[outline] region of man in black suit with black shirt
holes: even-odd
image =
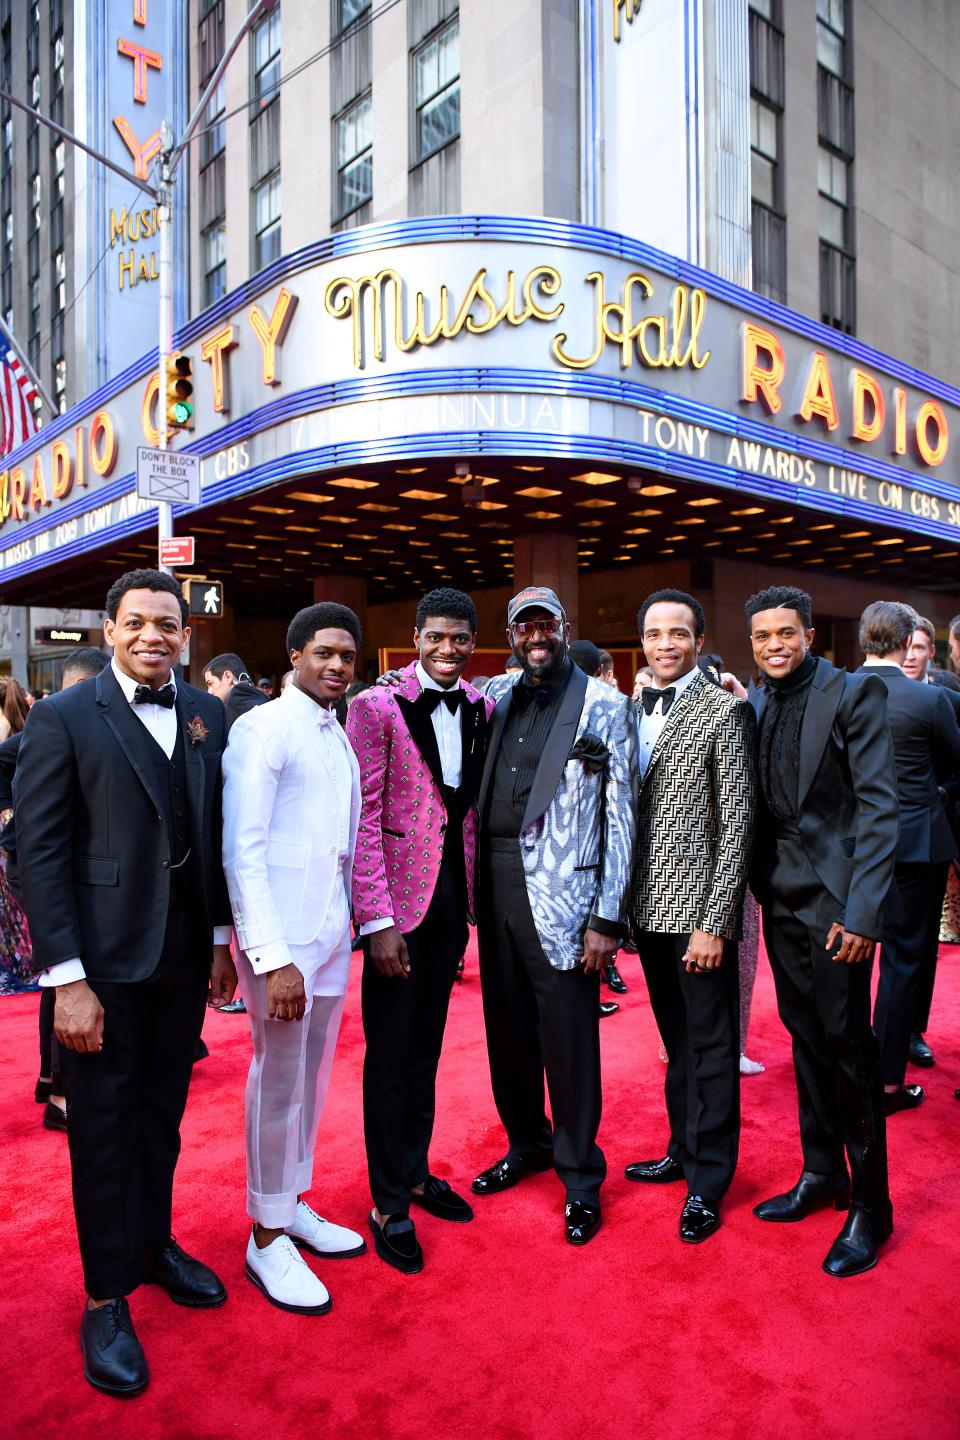
[[[85,1376],[97,1388],[118,1396],[136,1395],[148,1383],[149,1369],[132,1323],[126,1296],[144,1280],[159,1284],[182,1306],[216,1306],[227,1298],[216,1274],[179,1248],[171,1234],[172,1181],[180,1146],[179,1129],[208,993],[215,1006],[231,998],[237,981],[229,953],[230,907],[221,866],[221,755],[226,740],[223,705],[172,675],[190,633],[180,583],[156,569],[122,575],[107,595],[104,634],[114,660],[97,678],[35,705],[26,724],[14,786],[20,878],[41,985],[56,985],[54,1028],[64,1052],[70,1107],[68,1130],[76,1221],[88,1300],[80,1326]]]
[[[269,702],[269,697],[253,683],[241,657],[234,652],[226,652],[213,658],[204,668],[203,679],[208,693],[217,696],[225,705],[228,732],[233,723],[250,709]]]
[[[759,592],[745,603],[754,656],[765,682],[753,701],[758,711],[760,804],[752,887],[762,909],[764,936],[776,984],[779,1013],[792,1038],[804,1169],[794,1188],[755,1207],[760,1220],[794,1222],[829,1204],[850,1213],[822,1266],[836,1278],[860,1273],[876,1264],[878,1246],[892,1233],[879,1050],[870,1021],[870,978],[873,950],[882,933],[893,878],[898,832],[898,802],[885,686],[874,675],[850,675],[809,653],[814,636],[809,594],[783,585]]]
[[[913,634],[918,631],[918,618],[910,606],[894,601],[880,601],[868,607],[861,618],[860,645],[866,656],[864,668],[881,679],[887,689],[888,713],[893,739],[900,812],[900,829],[895,876],[902,911],[887,922],[880,954],[880,975],[873,1022],[881,1048],[886,1114],[917,1107],[925,1097],[921,1086],[904,1084],[921,978],[932,948],[936,952],[942,903],[950,860],[957,850],[941,795],[940,784],[960,779],[960,731],[948,689],[934,684],[916,684],[902,669]]]

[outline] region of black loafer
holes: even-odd
[[[149,1381],[149,1367],[133,1325],[127,1300],[121,1296],[95,1309],[85,1308],[80,1326],[80,1340],[85,1377],[92,1386],[116,1397],[129,1397],[141,1393]]]
[[[921,1068],[929,1068],[935,1065],[935,1057],[932,1050],[925,1040],[922,1034],[915,1033],[910,1036],[908,1055],[910,1063]]]
[[[619,1003],[610,1001],[605,1002],[601,1001],[599,1004],[599,1017],[603,1018],[611,1015],[619,1010]]]
[[[443,1180],[430,1175],[424,1184],[423,1194],[411,1193],[411,1200],[426,1210],[437,1218],[454,1222],[465,1223],[473,1219],[474,1213],[470,1205]]]
[[[611,961],[607,966],[603,967],[602,974],[604,980],[610,990],[619,994],[628,994],[628,988],[619,972],[615,962]]]
[[[877,1262],[877,1247],[888,1239],[893,1231],[892,1212],[888,1211],[883,1217],[873,1216],[859,1206],[853,1206],[841,1231],[824,1260],[822,1267],[826,1273],[836,1278],[846,1278],[863,1273],[875,1266]]]
[[[566,1236],[569,1243],[582,1246],[586,1244],[598,1231],[603,1221],[599,1204],[594,1205],[579,1201],[567,1201],[564,1212]]]
[[[713,1202],[700,1195],[690,1194],[685,1201],[681,1214],[679,1225],[679,1235],[681,1240],[687,1243],[701,1243],[719,1228],[720,1222],[719,1209]]]
[[[767,1199],[754,1207],[753,1214],[762,1220],[777,1223],[792,1223],[802,1220],[815,1211],[833,1206],[836,1210],[846,1210],[849,1206],[850,1182],[845,1172],[832,1176],[804,1170],[795,1186],[790,1190]]]
[[[67,1113],[49,1099],[46,1103],[43,1115],[43,1126],[49,1130],[66,1132],[68,1128],[68,1120]]]
[[[161,1285],[175,1303],[192,1308],[212,1308],[223,1304],[227,1298],[227,1291],[217,1275],[209,1267],[190,1256],[172,1239],[162,1248],[144,1251],[144,1278],[147,1282]]]
[[[884,1092],[884,1108],[886,1116],[890,1116],[900,1111],[916,1109],[925,1100],[925,1093],[921,1085],[908,1085],[904,1084],[899,1087],[897,1091],[890,1093]]]
[[[387,1220],[382,1228],[371,1213],[368,1217],[377,1255],[394,1268],[403,1273],[410,1274],[419,1273],[423,1268],[423,1252],[416,1235],[414,1223],[406,1215],[396,1215]]]
[[[625,1168],[625,1178],[634,1181],[648,1183],[670,1183],[683,1180],[685,1176],[682,1164],[671,1156],[667,1156],[662,1159],[632,1163]]]
[[[38,1079],[35,1086],[35,1090],[34,1099],[36,1104],[43,1104],[47,1102],[53,1092],[53,1085],[51,1080]]]
[[[499,1193],[513,1187],[528,1174],[540,1172],[553,1168],[553,1157],[515,1158],[508,1155],[494,1165],[483,1171],[472,1182],[471,1190],[478,1195],[485,1195]]]

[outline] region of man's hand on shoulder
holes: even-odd
[[[56,987],[54,1018],[54,1031],[58,1042],[66,1048],[79,1053],[100,1053],[103,1042],[104,1010],[96,994],[84,978]]]
[[[409,978],[410,964],[407,945],[402,934],[396,925],[372,933],[369,937],[369,955],[372,962],[381,974],[388,978]]]

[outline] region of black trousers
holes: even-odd
[[[669,1154],[683,1165],[690,1194],[700,1194],[718,1203],[729,1188],[737,1162],[740,1130],[739,1048],[739,980],[737,943],[725,943],[721,967],[708,973],[688,974],[682,960],[690,936],[641,932],[636,938],[654,1015],[668,1055],[665,1095],[670,1128]]]
[[[128,984],[90,981],[104,1009],[103,1051],[95,1055],[62,1049],[70,1102],[69,1140],[75,1213],[87,1294],[99,1299],[128,1295],[141,1281],[143,1250],[164,1246],[170,1238],[173,1177],[180,1149],[180,1123],[185,1108],[195,1048],[202,1028],[208,984],[207,952],[196,955],[197,927],[171,916],[160,965],[148,979]]]
[[[930,867],[933,875],[932,887],[923,940],[923,948],[919,970],[914,1014],[911,1029],[913,1033],[924,1034],[929,1025],[938,959],[940,923],[949,870],[949,860]]]
[[[904,1081],[908,1059],[910,1033],[916,1028],[915,1019],[921,999],[921,976],[928,962],[930,932],[934,934],[934,952],[935,956],[945,878],[942,874],[943,867],[926,863],[898,863],[895,873],[895,881],[902,905],[902,916],[885,927],[879,962],[879,980],[874,1012],[874,1029],[881,1048],[882,1083],[899,1086]],[[928,1018],[933,982],[925,993],[926,1014]],[[930,973],[935,973],[935,960]]]
[[[823,889],[798,840],[780,839],[772,878],[762,903],[764,937],[774,976],[780,1016],[792,1039],[804,1168],[823,1175],[843,1173],[849,1160],[853,1203],[879,1216],[889,1214],[886,1134],[879,1049],[870,1021],[871,963],[839,964],[826,949],[826,938],[842,907]]]
[[[563,972],[553,967],[543,952],[529,904],[519,842],[515,839],[485,839],[481,853],[479,937],[483,1004],[494,1100],[508,1136],[510,1158],[534,1159],[551,1156],[569,1199],[595,1204],[607,1170],[604,1156],[596,1141],[602,1104],[599,1029],[599,974],[586,975],[581,966]],[[544,1072],[549,1090],[553,1127],[547,1119],[544,1102]]]
[[[51,1077],[53,1094],[65,1094],[65,1074],[62,1048],[56,1038],[53,1027],[56,991],[54,987],[46,987],[40,991],[39,1028],[40,1075]]]
[[[411,1190],[429,1176],[428,1152],[434,1126],[436,1078],[451,991],[468,938],[465,877],[462,846],[446,846],[435,891],[425,918],[417,928],[405,935],[411,969],[407,979],[384,977],[369,958],[369,943],[365,939],[361,997],[366,1050],[363,1072],[364,1131],[371,1195],[380,1214],[408,1214]]]

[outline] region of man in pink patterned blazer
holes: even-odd
[[[431,1175],[427,1159],[435,1112],[435,1082],[451,989],[468,939],[467,921],[473,917],[478,795],[486,748],[488,715],[494,704],[460,678],[476,645],[477,616],[472,600],[459,590],[437,589],[426,595],[417,608],[414,642],[420,658],[401,672],[397,687],[373,687],[354,698],[345,725],[360,765],[362,806],[353,877],[353,906],[363,939],[362,1016],[367,1047],[363,1075],[364,1129],[372,1198],[370,1225],[379,1257],[406,1274],[422,1270],[423,1255],[409,1211],[411,1200],[442,1220],[465,1222],[473,1218],[470,1206],[443,1180]]]

